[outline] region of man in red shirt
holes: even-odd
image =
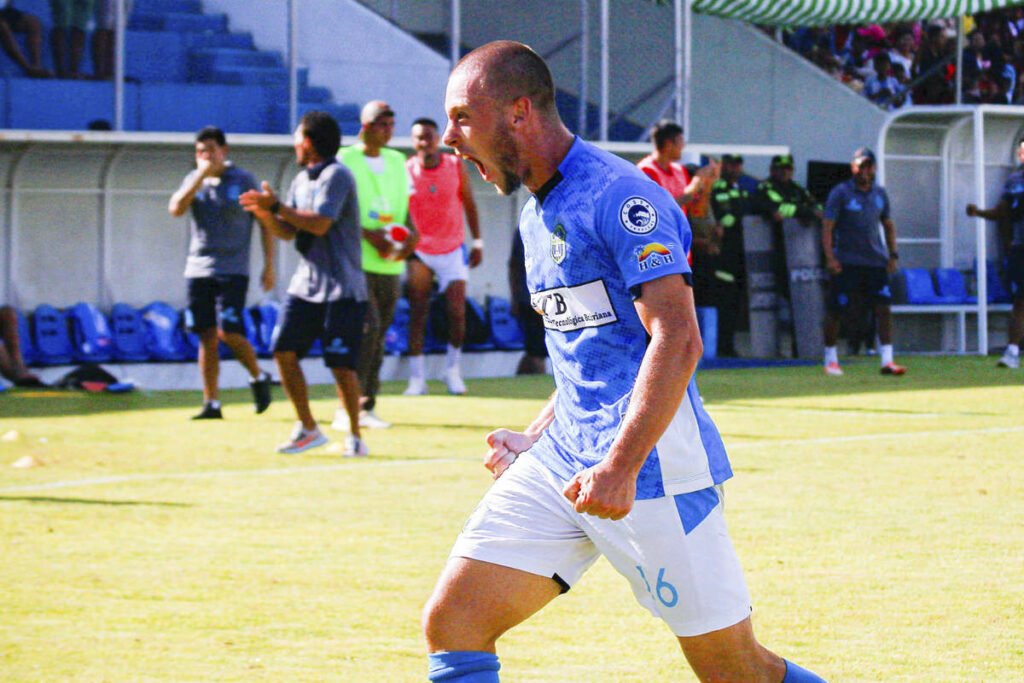
[[[465,215],[473,240],[468,256],[468,268],[476,267],[481,262],[483,245],[479,225],[478,214],[467,173],[457,156],[438,151],[439,136],[436,121],[421,117],[413,123],[411,131],[415,155],[405,162],[412,186],[409,207],[413,220],[420,230],[420,238],[414,254],[408,259],[407,280],[410,305],[409,338],[410,381],[404,395],[421,395],[427,393],[423,353],[423,347],[431,287],[435,275],[446,298],[448,321],[448,340],[444,377],[449,393],[462,395],[467,391],[460,370],[461,349],[465,338],[465,314],[466,282],[468,274],[463,217]]]

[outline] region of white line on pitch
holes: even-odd
[[[300,467],[202,472],[138,474],[53,482],[0,489],[0,494],[18,493],[131,482],[181,479],[179,480],[256,475],[282,475],[337,470],[359,465],[385,466],[405,466],[419,464],[455,463],[476,462],[476,459],[442,458],[351,462]],[[763,447],[784,447],[804,445],[930,437],[948,437],[952,436],[1024,432],[1024,426],[1014,426],[969,430],[934,431],[890,433],[788,440],[765,440],[743,443],[733,443],[727,446],[727,450],[733,450]]]

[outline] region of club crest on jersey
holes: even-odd
[[[651,243],[641,247],[637,247],[634,251],[637,261],[639,273],[671,264],[675,262],[675,258],[669,248],[659,243]]]
[[[620,221],[623,227],[630,233],[640,235],[648,234],[656,228],[658,221],[658,215],[652,204],[640,197],[634,196],[624,201],[620,209]]]
[[[551,238],[551,249],[550,251],[552,259],[556,264],[561,264],[567,255],[566,232],[562,224],[558,222],[552,231]]]

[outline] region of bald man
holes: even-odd
[[[519,217],[533,307],[542,312],[557,389],[536,419],[521,432],[501,428],[489,434],[485,465],[497,479],[461,533],[423,614],[431,680],[458,683],[498,682],[497,638],[572,587],[602,553],[630,583],[637,600],[672,628],[690,665],[701,680],[816,682],[823,679],[778,657],[757,643],[750,623],[751,602],[722,514],[722,483],[732,475],[721,437],[702,405],[692,374],[702,353],[686,256],[692,238],[688,223],[671,195],[630,164],[571,135],[555,111],[553,82],[544,60],[523,44],[505,41],[484,45],[463,58],[452,72],[446,90],[447,127],[443,139],[505,195],[524,185],[532,194]]]

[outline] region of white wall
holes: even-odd
[[[413,120],[421,116],[441,117],[443,110],[443,95],[448,72],[448,61],[407,33],[354,0],[294,0],[299,3],[298,40],[298,58],[300,66],[308,66],[310,84],[330,87],[336,103],[354,102],[360,105],[372,99],[385,99],[395,108],[397,131],[407,131]],[[284,0],[203,0],[206,12],[221,12],[229,15],[231,30],[252,32],[257,48],[280,52],[286,60],[288,47],[288,3]]]

